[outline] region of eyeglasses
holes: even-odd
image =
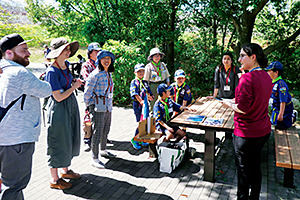
[[[249,55],[245,54],[240,54],[240,58],[244,58],[244,57]]]
[[[71,51],[70,48],[66,48],[62,51]]]

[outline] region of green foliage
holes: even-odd
[[[37,25],[25,24],[6,24],[0,23],[0,36],[9,35],[7,34],[17,33],[21,35],[25,40],[32,40],[30,39],[34,40],[30,42],[30,46],[42,46],[43,42],[49,38],[47,31],[46,31],[41,27]]]
[[[178,52],[178,56],[175,62],[179,63],[178,68],[182,69],[186,72],[187,76],[187,83],[190,87],[194,98],[201,96],[209,95],[210,92],[213,92],[214,84],[214,72],[216,67],[220,64],[222,54],[220,46],[213,46],[213,37],[211,34],[207,34],[205,30],[201,30],[198,34],[189,33],[182,36],[179,41],[176,45],[176,51]]]
[[[108,40],[104,45],[103,48],[112,52],[116,56],[116,60],[114,66],[116,71],[113,73],[114,89],[114,103],[120,106],[127,106],[131,103],[130,92],[130,86],[131,80],[135,79],[134,70],[134,66],[139,63],[146,63],[146,59],[140,50],[137,45],[132,44],[128,44],[124,41],[120,42],[112,40]]]

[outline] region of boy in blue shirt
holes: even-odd
[[[130,88],[130,93],[131,97],[133,100],[133,105],[134,113],[136,117],[136,121],[139,122],[141,117],[143,104],[144,104],[144,99],[146,95],[147,92],[148,94],[149,100],[153,100],[153,95],[150,89],[148,82],[144,80],[143,79],[145,71],[145,67],[144,64],[139,64],[135,65],[135,72],[136,77],[135,79],[131,81]],[[147,146],[148,144],[146,143],[135,141],[133,137],[131,141],[133,148],[137,149],[141,149],[141,146]],[[136,136],[138,133],[138,129],[137,127],[135,134]]]
[[[273,116],[277,118],[277,123],[278,124],[274,123],[276,129],[286,129],[292,126],[293,104],[291,100],[291,95],[289,94],[289,90],[287,84],[283,80],[281,76],[282,76],[283,72],[283,68],[282,64],[278,61],[275,61],[270,64],[266,69],[272,80],[273,86],[272,93],[270,98],[270,102],[273,112],[274,112],[278,113],[278,117],[277,115]],[[271,119],[271,121],[276,121],[276,119]],[[273,113],[272,116],[274,115]]]
[[[192,99],[191,91],[189,87],[185,82],[186,78],[185,77],[185,72],[181,69],[180,69],[175,72],[174,79],[177,82],[175,82],[170,85],[174,88],[171,89],[171,95],[174,101],[175,102],[183,106],[187,106],[191,103]]]
[[[192,109],[188,108],[189,107],[179,105],[179,104],[174,102],[170,97],[170,90],[173,88],[164,83],[162,83],[158,86],[157,91],[158,95],[159,93],[159,98],[156,102],[153,109],[154,111],[154,117],[156,117],[156,129],[162,132],[166,135],[166,137],[163,141],[168,141],[171,139],[176,137],[176,142],[181,141],[179,140],[185,136],[185,132],[182,130],[177,126],[170,126],[165,123],[172,117],[173,111],[177,111],[178,112],[181,110],[189,110],[193,112],[196,110]]]

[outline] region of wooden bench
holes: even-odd
[[[293,126],[286,130],[281,130],[275,129],[274,133],[275,137],[276,162],[276,166],[279,167],[283,167],[284,169],[284,179],[283,186],[292,188],[294,187],[293,185],[294,169],[300,170],[300,140],[299,135],[300,131],[300,127],[297,127]]]
[[[157,153],[156,149],[157,141],[159,138],[163,136],[162,132],[160,132],[156,130],[155,129],[154,135],[153,133],[151,137],[144,136],[140,137],[139,134],[134,137],[134,139],[135,141],[146,142],[149,144],[149,157],[153,158],[157,158]]]

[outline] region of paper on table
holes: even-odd
[[[206,116],[200,115],[193,115],[189,116],[186,120],[186,121],[195,122],[202,122],[205,117]]]
[[[219,119],[215,118],[206,118],[204,122],[203,121],[203,125],[219,126],[221,126],[223,123],[224,119],[222,118]]]

